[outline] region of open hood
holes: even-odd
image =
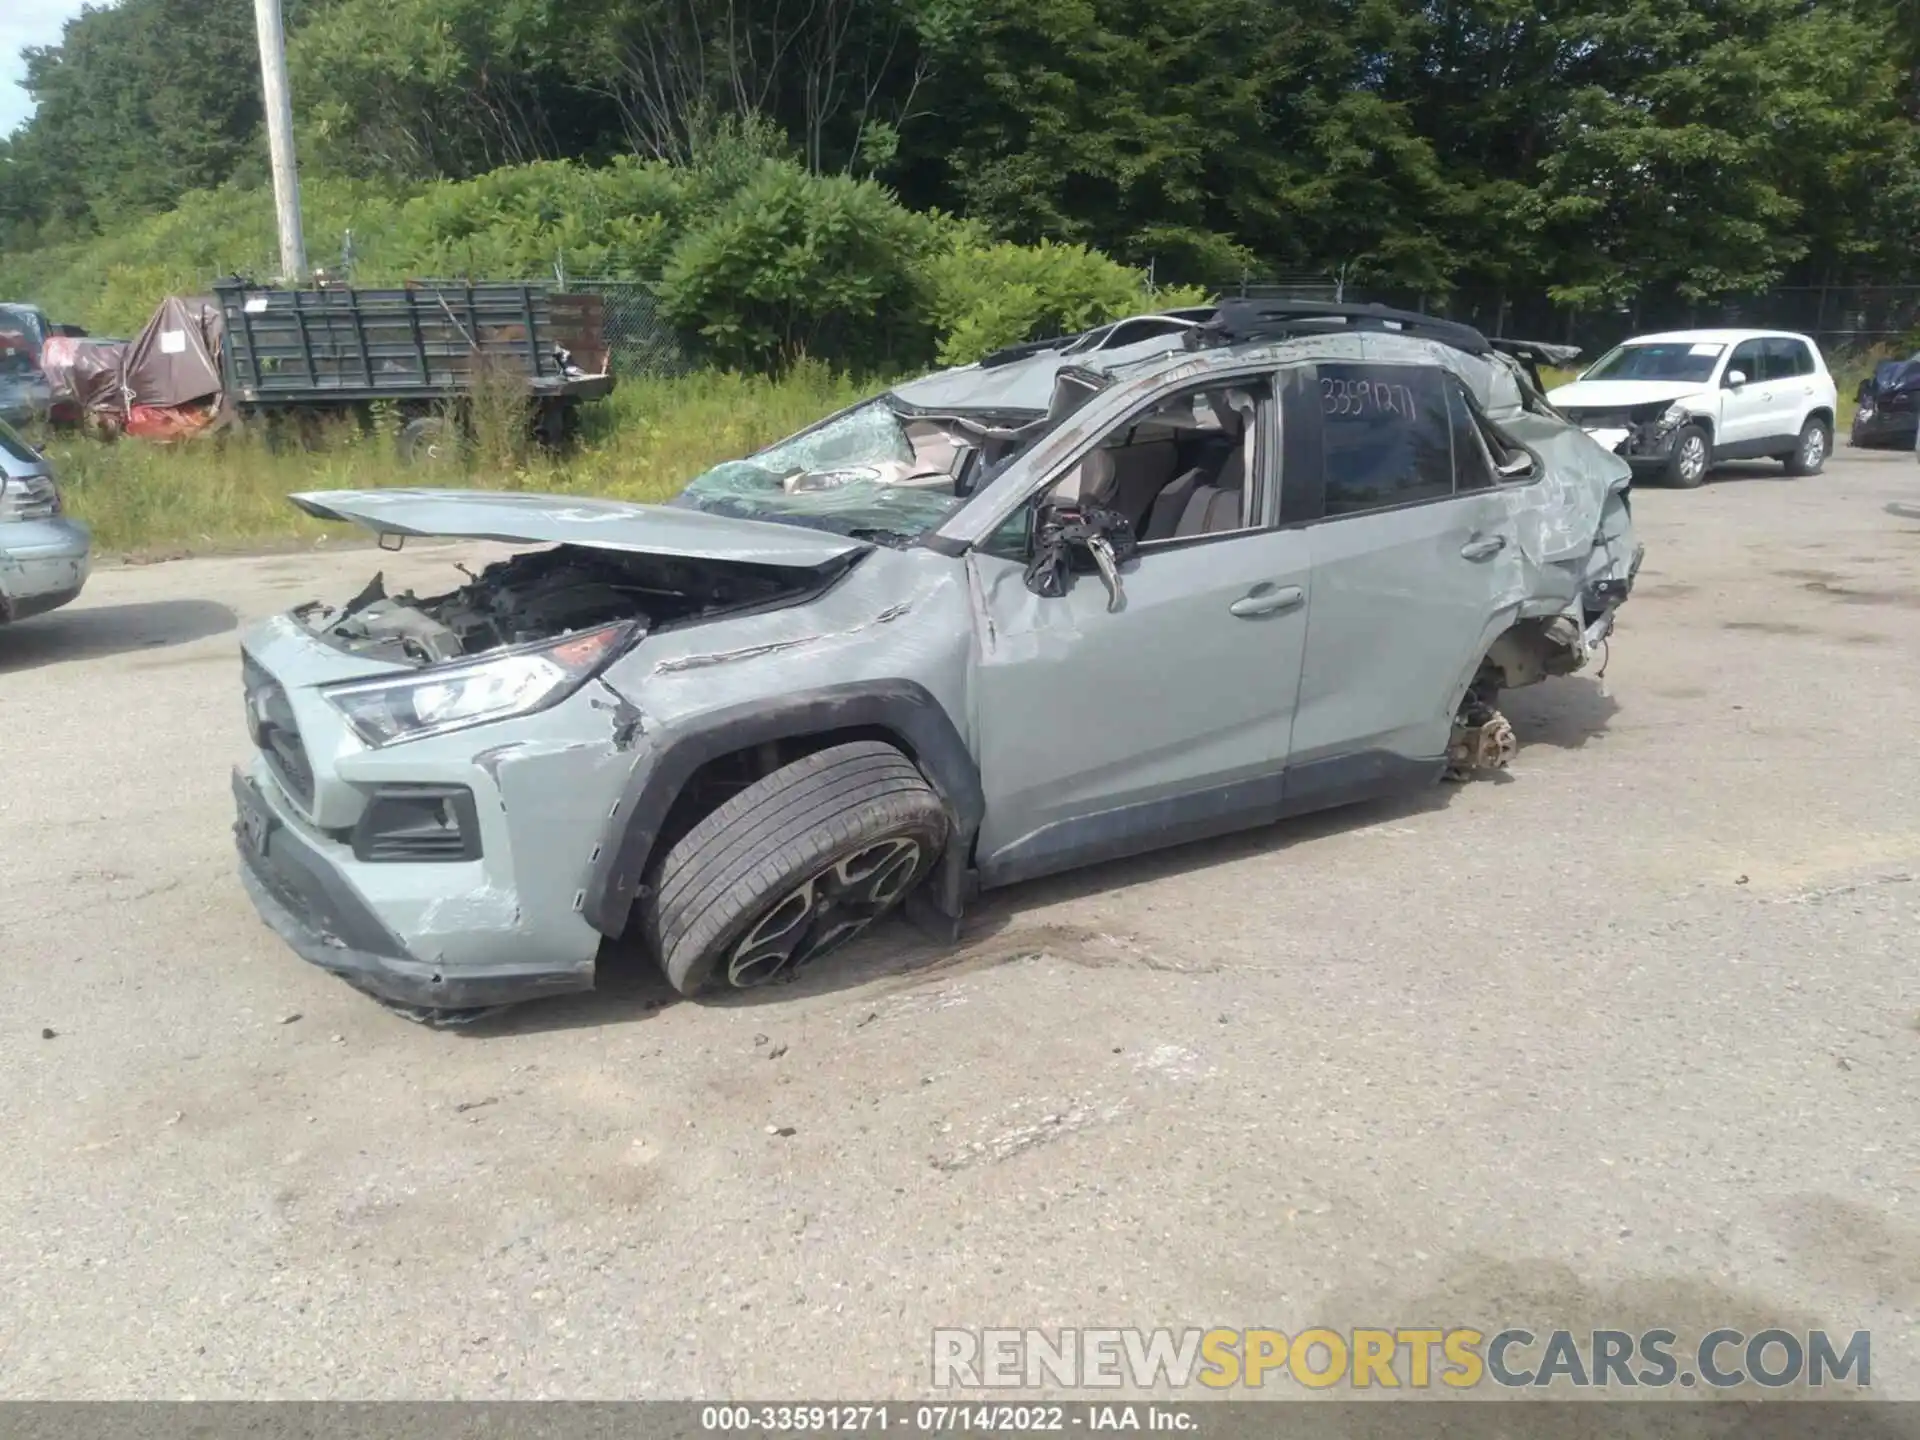
[[[1559,409],[1628,409],[1665,401],[1670,402],[1711,388],[1699,382],[1679,381],[1658,381],[1600,380],[1596,381],[1578,381],[1553,389],[1546,398]]]
[[[870,547],[860,540],[797,526],[715,515],[689,508],[631,503],[596,498],[434,489],[308,491],[288,496],[293,504],[315,518],[359,524],[379,534],[485,540],[528,545],[561,544],[635,553],[811,569]]]
[[[1920,391],[1920,355],[1906,361],[1892,360],[1878,363],[1868,383],[1862,386],[1862,392],[1889,395],[1906,390]]]
[[[1554,343],[1502,337],[1491,337],[1489,343],[1495,351],[1544,364],[1562,366],[1569,365],[1582,354],[1581,347]]]

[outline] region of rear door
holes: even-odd
[[[1774,401],[1772,434],[1781,439],[1783,450],[1796,440],[1807,416],[1824,399],[1818,395],[1817,365],[1807,342],[1791,337],[1775,337],[1765,342]]]
[[[1315,512],[1307,531],[1312,564],[1313,602],[1292,735],[1287,790],[1290,807],[1356,798],[1433,778],[1444,760],[1457,701],[1478,665],[1491,623],[1512,598],[1518,557],[1516,529],[1475,434],[1459,380],[1436,365],[1320,364],[1316,413],[1321,494],[1299,500]]]

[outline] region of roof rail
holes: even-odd
[[[1489,355],[1493,350],[1485,336],[1470,326],[1414,312],[1373,305],[1356,305],[1285,299],[1265,300],[1224,299],[1219,305],[1215,317],[1188,333],[1188,343],[1191,349],[1325,334],[1342,330],[1361,330],[1400,334],[1441,343],[1474,355]]]
[[[1218,313],[1214,305],[1184,307],[1161,311],[1145,311],[1122,317],[1070,334],[1018,342],[988,353],[977,362],[982,369],[990,369],[1046,351],[1074,352],[1082,348],[1104,348],[1088,344],[1097,339],[1101,340],[1116,329],[1141,321],[1161,321],[1176,327],[1184,327],[1211,319]]]

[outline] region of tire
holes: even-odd
[[[1808,419],[1801,431],[1794,452],[1786,458],[1786,473],[1793,476],[1806,477],[1820,474],[1832,449],[1833,436],[1830,424],[1817,416]]]
[[[1664,473],[1665,483],[1676,488],[1697,488],[1704,480],[1711,466],[1711,442],[1705,430],[1697,424],[1687,424],[1676,433]]]
[[[409,466],[433,466],[451,463],[458,458],[460,437],[457,428],[450,419],[443,416],[422,416],[408,420],[402,427],[396,439],[396,454],[401,464]]]
[[[907,755],[885,742],[858,741],[827,748],[778,769],[729,799],[672,846],[658,867],[644,910],[646,930],[669,982],[685,996],[713,990],[753,988],[791,975],[850,940],[902,899],[930,871],[948,836],[946,808]]]

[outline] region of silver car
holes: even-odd
[[[65,515],[62,499],[50,465],[40,452],[4,421],[0,421],[0,624],[21,620],[62,606],[79,595],[89,575],[91,555],[90,533],[84,524]]]
[[[487,537],[530,547],[439,594],[388,594],[380,576],[345,603],[309,603],[260,625],[243,639],[245,703],[258,755],[233,779],[242,877],[260,913],[300,955],[421,1018],[455,1021],[490,1006],[592,986],[601,942],[635,932],[683,994],[790,978],[899,905],[949,935],[976,890],[1505,765],[1516,742],[1498,707],[1502,691],[1582,669],[1609,634],[1638,568],[1625,463],[1551,410],[1519,360],[1468,329],[1394,311],[1234,302],[1214,311],[1147,316],[904,384],[745,460],[717,466],[669,505],[448,491],[329,492],[292,497],[307,513],[401,536]]]

